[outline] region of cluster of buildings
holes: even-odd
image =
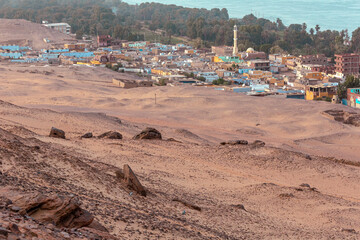
[[[154,84],[192,84],[198,86],[213,86],[221,84],[223,86],[215,86],[219,90],[230,90],[256,96],[276,95],[309,100],[326,100],[331,101],[336,94],[338,84],[344,80],[348,74],[359,76],[360,56],[356,54],[335,55],[335,63],[323,54],[300,56],[296,56],[280,54],[272,54],[268,55],[250,48],[242,52],[238,51],[237,44],[237,27],[234,26],[234,46],[214,46],[210,49],[197,49],[185,44],[168,45],[159,43],[153,43],[146,41],[132,42],[113,39],[109,35],[97,36],[95,44],[85,42],[71,43],[36,52],[27,47],[13,46],[0,46],[0,59],[16,63],[27,63],[68,64],[102,66],[107,66],[117,71],[133,73],[143,77],[144,81],[138,80],[121,79],[121,74],[118,79],[113,79],[113,84],[119,87],[127,88],[136,87],[148,87]],[[360,101],[359,90],[353,89],[347,94],[352,98],[347,101],[351,106],[360,107]],[[65,33],[69,31],[67,24],[58,30]],[[45,23],[49,27],[55,27],[62,24],[52,25]]]

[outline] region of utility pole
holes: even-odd
[[[155,101],[155,106],[156,104],[156,92],[155,95],[155,99],[154,97]]]

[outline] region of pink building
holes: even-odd
[[[98,36],[97,39],[98,43],[98,47],[106,47],[111,46],[111,43],[112,39],[110,35],[100,35],[102,36]]]

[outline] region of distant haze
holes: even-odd
[[[201,8],[205,8],[209,9],[214,8],[227,8],[231,18],[241,18],[245,15],[252,13],[257,17],[262,17],[274,21],[278,18],[282,19],[285,25],[295,23],[301,24],[305,22],[308,26],[308,29],[314,28],[316,24],[320,25],[321,30],[331,29],[340,31],[344,29],[348,29],[350,33],[360,26],[360,0],[230,0],[226,1],[210,0],[155,0],[151,1],[135,0],[126,0],[123,1],[131,4],[146,2],[157,2],[167,4],[174,4],[186,7]]]

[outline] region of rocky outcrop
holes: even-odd
[[[352,126],[360,127],[360,114],[352,114],[350,115],[345,115],[345,116],[344,120],[345,119],[344,123],[347,124],[354,125]]]
[[[354,112],[348,112],[341,110],[326,110],[328,111],[324,111],[323,114],[324,115],[329,118],[336,121],[343,123],[352,125],[358,127],[360,127],[360,114],[358,114]]]
[[[89,212],[81,208],[80,207],[80,203],[75,198],[67,196],[61,196],[56,194],[48,195],[37,193],[23,193],[7,189],[2,189],[0,194],[4,197],[8,198],[11,202],[11,205],[7,206],[13,211],[23,215],[29,216],[42,223],[51,223],[58,227],[74,228],[78,228],[90,225],[93,222],[94,218]]]
[[[123,138],[122,134],[119,133],[115,131],[110,131],[106,132],[98,136],[98,138],[109,139],[121,139]]]
[[[79,201],[70,196],[62,196],[55,194],[46,194],[38,192],[23,192],[19,189],[11,187],[0,187],[0,239],[76,239],[118,239],[109,234],[108,230],[98,222],[94,218],[90,213],[80,207]]]
[[[146,139],[156,139],[161,140],[162,138],[162,136],[160,132],[154,128],[147,128],[140,133],[133,137],[133,139],[137,140]]]
[[[65,138],[65,132],[63,130],[55,128],[56,127],[52,127],[50,132],[49,137],[58,138],[66,139]]]
[[[116,171],[116,175],[118,179],[123,181],[128,188],[133,190],[137,192],[139,194],[145,197],[146,197],[147,194],[145,189],[140,182],[128,164],[125,164],[122,171],[120,170]]]

